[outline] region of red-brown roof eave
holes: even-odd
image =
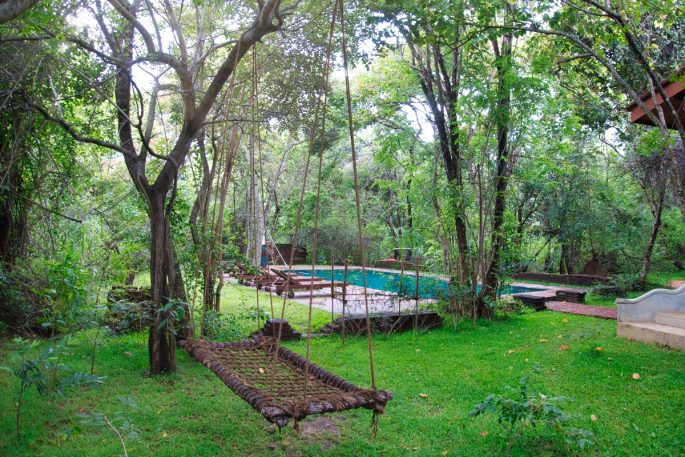
[[[661,86],[664,87],[673,83],[672,79],[679,76],[685,72],[685,65],[683,65],[673,73],[670,77],[665,79],[661,82]],[[651,91],[647,90],[640,95],[640,99],[644,101],[647,97],[651,96]],[[634,101],[624,109],[627,111],[631,111],[637,107],[637,102]]]

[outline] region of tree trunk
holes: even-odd
[[[497,89],[498,95],[497,106],[495,112],[495,123],[497,127],[498,142],[497,147],[497,160],[496,175],[494,180],[495,196],[491,240],[491,259],[484,278],[482,293],[483,299],[478,300],[477,315],[489,317],[492,309],[486,305],[485,301],[496,299],[499,276],[501,253],[507,240],[502,232],[506,205],[506,192],[508,184],[509,164],[508,131],[511,95],[509,78],[510,72],[513,35],[510,33],[502,37],[501,50],[496,39],[492,42],[495,55],[498,85]]]
[[[169,251],[174,254],[170,262],[173,266],[173,275],[170,282],[171,298],[180,302],[180,305],[183,310],[183,315],[179,322],[179,326],[176,335],[178,341],[189,339],[193,337],[193,320],[185,287],[182,274],[181,265],[178,261],[173,248],[169,247]]]
[[[651,258],[661,224],[663,207],[664,205],[664,193],[662,193],[655,209],[655,216],[649,240],[645,251],[639,276],[639,285],[641,285],[643,289],[646,287],[648,274],[649,274],[651,265]]]
[[[165,193],[157,192],[151,192],[147,199],[151,233],[151,291],[154,305],[152,309],[152,321],[149,331],[149,348],[150,374],[157,374],[173,372],[176,367],[174,325],[171,313],[162,311],[168,301],[170,294],[169,279],[172,274],[173,267],[169,262],[172,258],[169,254],[171,246],[169,222],[165,209]]]

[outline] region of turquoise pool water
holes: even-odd
[[[409,297],[415,297],[416,275],[385,272],[373,270],[366,270],[367,287],[396,293],[400,293]],[[422,276],[419,280],[419,298],[440,298],[448,295],[449,289],[447,281],[438,278]],[[336,268],[331,276],[331,269],[315,269],[315,276],[333,280],[343,282],[344,270]],[[544,289],[513,286],[501,286],[497,293],[501,295],[539,291]],[[363,286],[361,269],[348,269],[347,282],[352,285]],[[307,276],[311,276],[311,269],[296,269],[292,272]]]

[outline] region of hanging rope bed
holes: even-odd
[[[310,362],[310,344],[312,329],[313,286],[310,290],[306,336],[306,358],[281,346],[283,325],[278,326],[277,338],[258,335],[251,339],[238,342],[209,342],[202,340],[191,340],[180,342],[190,355],[211,370],[234,392],[272,423],[284,428],[291,420],[300,421],[309,415],[343,411],[358,408],[373,410],[372,429],[374,436],[378,425],[378,416],[383,413],[387,402],[392,399],[392,392],[376,389],[366,276],[360,205],[347,55],[347,44],[345,32],[343,0],[335,0],[329,31],[324,74],[325,85],[317,101],[312,132],[317,132],[320,125],[321,144],[324,144],[332,45],[333,33],[336,19],[340,20],[349,132],[353,167],[358,237],[361,261],[365,304],[365,315],[371,389],[363,389],[333,374]],[[253,128],[251,144],[252,188],[255,188],[254,153],[259,137],[255,114],[258,99],[256,61],[256,50],[252,47],[252,108]],[[318,226],[323,152],[319,154],[312,254],[312,277],[317,256]],[[295,234],[299,233],[306,185],[310,166],[311,154],[307,154],[295,226]],[[290,281],[286,281],[281,312],[281,320],[285,317],[286,296],[290,290]],[[292,271],[295,245],[293,240],[288,267]],[[256,296],[257,312],[259,317],[259,292]],[[256,206],[253,205],[253,216],[256,221]],[[272,317],[274,314],[273,302],[270,301]]]
[[[232,391],[248,403],[264,417],[279,427],[285,427],[291,419],[298,421],[309,415],[343,411],[356,408],[365,408],[373,411],[375,415],[383,413],[386,403],[393,398],[389,391],[363,389],[323,369],[296,353],[278,345],[274,338],[256,337],[254,339],[228,343],[199,341],[185,341],[181,343],[189,354],[215,373]]]

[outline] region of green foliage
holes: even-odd
[[[186,311],[188,304],[181,300],[175,299],[169,301],[161,307],[156,310],[156,311],[160,318],[156,325],[158,330],[160,329],[169,328],[176,334],[176,328],[174,324],[182,321]]]
[[[247,336],[236,328],[238,318],[231,314],[219,312],[212,310],[206,310],[204,316],[203,328],[205,329],[205,337],[210,340],[221,341],[230,341],[243,339]]]
[[[115,333],[119,334],[142,330],[148,327],[152,320],[149,312],[151,304],[148,302],[133,302],[122,300],[109,305],[105,321],[106,325]]]
[[[19,279],[20,275],[16,270],[12,272],[5,270],[4,264],[0,263],[0,300],[3,304],[0,308],[0,320],[5,331],[3,333],[11,329],[16,332],[23,327],[30,321],[33,310],[29,302],[22,293]]]
[[[543,426],[556,432],[563,433],[567,438],[569,443],[577,444],[581,449],[591,443],[588,438],[592,436],[591,432],[585,430],[569,427],[571,417],[564,412],[560,404],[571,399],[564,397],[551,397],[531,389],[529,376],[525,376],[520,379],[519,384],[516,388],[508,387],[512,396],[504,396],[491,394],[482,402],[476,405],[470,413],[470,417],[475,417],[488,413],[493,413],[497,415],[497,421],[507,429],[507,449],[506,454],[510,455],[512,447],[522,432],[524,428]],[[535,372],[540,373],[540,369],[536,367]]]
[[[104,378],[72,370],[64,361],[69,355],[68,349],[69,341],[65,337],[53,345],[46,345],[41,350],[39,341],[35,340],[29,341],[19,338],[15,338],[13,343],[17,346],[10,358],[10,365],[1,368],[12,373],[19,381],[19,388],[16,404],[16,430],[17,440],[21,439],[20,417],[24,403],[24,396],[31,387],[35,387],[40,396],[51,398],[58,396],[63,398],[71,390],[81,385],[90,386],[103,383]]]
[[[111,429],[118,439],[122,447],[124,455],[128,455],[126,446],[126,442],[137,439],[141,433],[139,428],[133,422],[128,415],[126,411],[118,410],[110,418],[106,414],[99,412],[85,413],[79,413],[80,423],[85,425]],[[119,396],[118,400],[132,412],[137,412],[138,406],[133,398]]]
[[[43,311],[43,315],[39,322],[44,328],[49,328],[53,334],[67,331],[74,328],[84,316],[83,312],[86,301],[85,276],[72,256],[67,255],[61,262],[50,262],[48,267],[45,287],[37,292],[45,300],[46,306]]]
[[[28,262],[17,263],[11,271],[7,271],[0,264],[0,296],[6,304],[0,311],[0,321],[4,322],[11,330],[18,333],[35,331],[52,335],[66,333],[82,327],[86,322],[88,315],[88,298],[87,283],[88,275],[83,272],[70,252],[65,252],[63,260],[57,261],[37,257]]]
[[[629,292],[633,291],[637,291],[644,290],[645,285],[640,283],[639,279],[639,275],[635,274],[618,274],[609,276],[610,284],[616,287],[619,291],[619,295],[623,295]]]

